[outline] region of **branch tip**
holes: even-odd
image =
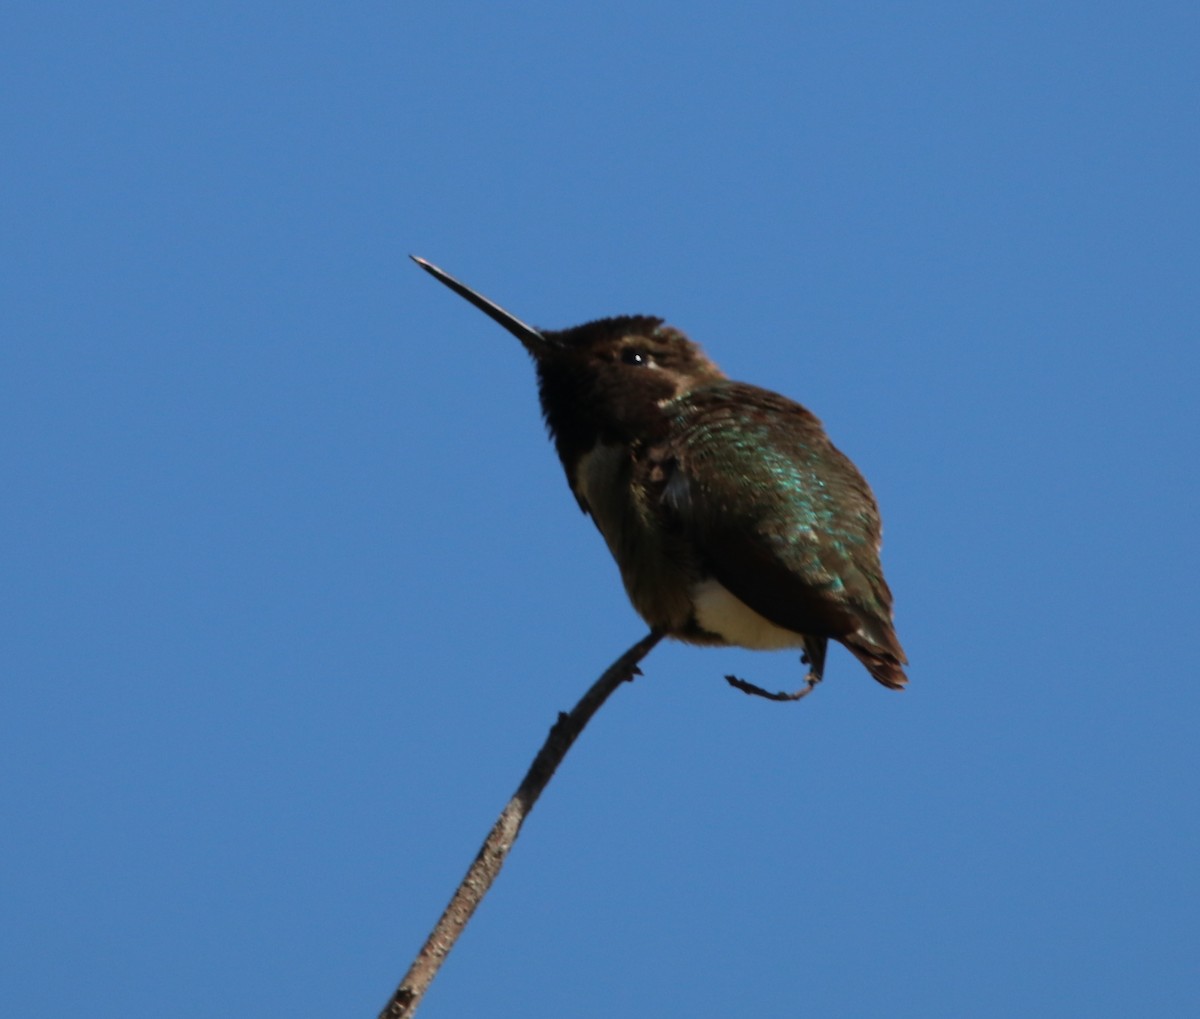
[[[558,712],[558,718],[516,792],[502,811],[446,909],[390,1000],[380,1014],[380,1019],[409,1019],[462,931],[496,878],[529,812],[577,737],[595,713],[621,684],[643,674],[637,665],[664,636],[662,632],[652,630],[611,664],[570,712]]]

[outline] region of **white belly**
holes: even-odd
[[[729,644],[755,650],[775,650],[805,646],[802,635],[773,624],[732,594],[716,580],[710,578],[693,585],[691,592],[697,622],[706,630],[720,636]]]

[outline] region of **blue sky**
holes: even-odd
[[[834,648],[821,690],[798,706],[751,700],[724,686],[727,670],[778,688],[800,679],[794,656],[662,646],[594,720],[532,816],[503,874],[424,1002],[423,1017],[1190,1015],[1197,1000],[1197,552],[1200,13],[1194,4],[289,4],[242,3],[187,9],[156,4],[16,4],[0,44],[3,299],[0,303],[0,634],[0,1013],[31,1017],[86,1002],[90,1016],[374,1015],[394,987],[558,712],[641,632],[598,534],[576,508],[539,420],[530,366],[514,340],[411,265],[407,253],[425,255],[530,322],[555,329],[613,313],[656,313],[688,332],[731,376],[780,390],[811,408],[875,486],[912,687],[894,695]]]

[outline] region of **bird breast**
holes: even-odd
[[[634,451],[625,445],[597,442],[590,451],[579,458],[571,475],[572,488],[582,507],[591,515],[620,570],[625,589],[636,611],[651,625],[677,635],[689,628],[692,619],[691,588],[701,574],[688,543],[677,536],[666,533],[661,523],[660,508],[649,501],[655,497],[634,482]]]

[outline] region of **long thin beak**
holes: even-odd
[[[414,255],[410,255],[413,261],[437,279],[490,317],[519,339],[522,344],[531,355],[537,358],[558,345],[537,330],[522,321],[426,260]]]

